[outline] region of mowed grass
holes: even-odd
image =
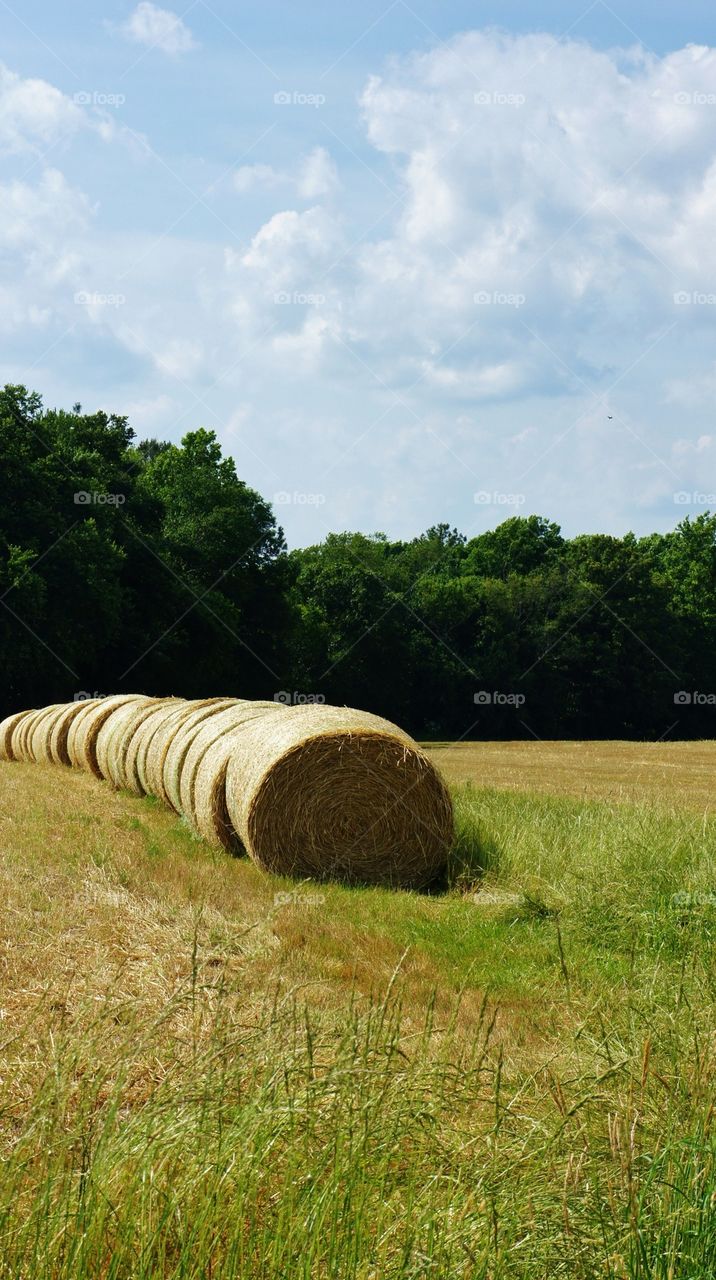
[[[0,766],[0,859],[2,990],[0,1029],[0,1277],[225,1277],[357,1280],[429,1277],[615,1277],[699,1280],[716,1274],[715,1045],[716,825],[708,804],[649,794],[589,799],[541,793],[530,776],[510,788],[457,785],[458,834],[447,885],[430,896],[290,882],[265,877],[248,862],[213,852],[157,804],[114,792],[86,775],[39,766],[4,764]]]
[[[716,799],[716,743],[709,741],[658,742],[586,741],[527,741],[435,743],[427,744],[428,752],[450,781],[456,784],[470,780],[478,785],[518,790],[531,789],[550,794],[564,794],[586,799],[601,798],[618,802],[652,800],[670,807],[687,805],[700,810],[713,810]]]

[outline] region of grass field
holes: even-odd
[[[707,812],[715,804],[714,774],[716,767],[716,744],[709,742],[634,743],[606,741],[509,741],[496,743],[437,743],[429,745],[428,750],[434,760],[453,784],[469,781],[476,785],[568,795],[586,799],[603,799],[617,802],[650,800],[672,807],[687,805]]]
[[[0,1278],[244,1277],[248,1280],[613,1277],[703,1280],[716,1274],[715,1010],[716,836],[709,781],[716,768],[716,745],[546,744],[437,745],[432,750],[454,785],[459,829],[447,887],[431,896],[270,880],[247,862],[213,852],[156,803],[113,792],[87,775],[31,765],[0,764],[0,860],[2,992],[0,1015]]]

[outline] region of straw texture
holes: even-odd
[[[13,753],[12,742],[14,733],[24,718],[29,713],[24,711],[11,714],[0,722],[0,760],[10,761],[16,758]]]
[[[191,809],[187,808],[184,812],[197,834],[203,836],[209,843],[220,845],[230,852],[239,853],[244,851],[241,842],[234,829],[226,805],[226,794],[225,785],[227,768],[234,746],[236,735],[241,733],[243,727],[265,716],[270,718],[276,710],[285,711],[283,704],[272,703],[250,703],[242,707],[232,720],[231,726],[216,740],[206,748],[198,761],[191,785]]]
[[[157,706],[160,700],[151,698],[143,698],[118,708],[105,722],[98,735],[96,748],[97,764],[102,776],[119,790],[126,785],[124,769],[128,750],[132,737],[143,721]]]
[[[247,851],[263,868],[279,874],[417,888],[429,884],[443,868],[453,833],[452,807],[448,791],[435,768],[413,740],[398,727],[374,715],[346,708],[308,706],[288,708],[283,717],[259,718],[234,735],[227,771],[225,802],[232,826]]]
[[[68,747],[68,737],[72,723],[84,709],[98,705],[100,699],[87,699],[66,704],[62,713],[54,723],[50,736],[50,755],[53,762],[59,765],[69,766],[70,762]]]
[[[172,698],[162,702],[151,710],[138,725],[129,742],[124,767],[124,784],[127,789],[140,796],[148,793],[146,782],[146,763],[149,746],[156,732],[178,708],[183,708],[187,705],[184,699]]]
[[[51,763],[50,744],[51,731],[56,723],[66,709],[66,704],[59,704],[55,706],[47,708],[44,715],[37,720],[31,735],[30,746],[31,759],[36,763]]]
[[[19,724],[13,739],[16,758],[24,762],[32,762],[31,749],[31,743],[32,735],[37,724],[46,714],[48,708],[41,708],[28,713],[27,717]]]
[[[210,748],[227,734],[243,723],[264,714],[285,713],[285,707],[280,703],[242,701],[235,704],[211,719],[194,737],[184,760],[179,779],[179,810],[199,835],[199,829],[195,814],[195,787],[198,771],[204,756]]]
[[[103,776],[97,762],[97,740],[102,728],[110,716],[127,703],[140,701],[143,695],[129,694],[103,698],[96,706],[88,707],[85,713],[80,715],[73,721],[68,738],[68,751],[73,765],[91,772],[99,779]]]
[[[188,702],[180,708],[172,711],[162,723],[148,746],[145,770],[147,791],[178,812],[178,776],[191,739],[187,736],[190,729],[237,701],[233,699],[214,698]],[[164,769],[171,751],[173,760],[177,759],[177,799],[176,804],[169,798],[165,784]]]
[[[153,794],[172,805],[198,834],[215,846],[237,854],[245,851],[264,869],[282,875],[411,888],[428,886],[443,869],[453,836],[452,806],[445,784],[427,756],[402,729],[380,717],[353,709],[310,704],[287,708],[281,703],[225,698],[191,701],[129,694],[81,703],[59,704],[10,715],[0,723],[0,759],[73,764],[138,795]]]

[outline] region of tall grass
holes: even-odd
[[[39,998],[6,989],[10,1008],[0,1027],[0,1278],[37,1280],[238,1277],[253,1280],[415,1280],[419,1278],[705,1280],[716,1274],[716,1177],[714,997],[714,825],[697,814],[466,789],[457,793],[458,833],[449,890],[439,897],[334,888],[267,908],[274,887],[247,865],[217,858],[185,839],[170,817],[139,801],[111,797],[111,840],[97,817],[91,866],[73,835],[74,858],[45,838],[34,863],[29,831],[2,863],[6,921]],[[101,968],[101,981],[73,968],[63,998],[47,970],[91,934],[93,947],[77,953],[83,965]],[[218,876],[225,908],[203,911],[196,895],[213,891]],[[125,950],[117,966],[100,967],[119,937]]]
[[[21,1108],[9,1087],[1,1099],[6,1138],[0,1187],[0,1275],[11,1277],[226,1277],[469,1277],[712,1277],[716,1263],[716,1183],[712,1051],[699,1008],[706,993],[693,982],[688,1004],[632,1006],[606,1027],[598,1018],[577,1019],[570,1047],[572,1070],[543,1061],[519,1077],[508,1063],[496,1005],[485,997],[468,1038],[459,1034],[459,1001],[446,1024],[428,1006],[421,1026],[406,1018],[395,991],[376,1002],[350,1001],[339,1019],[313,1014],[296,997],[275,992],[255,1025],[236,1026],[229,989],[203,989],[198,971],[151,1026],[117,1021],[110,1001],[77,1044],[69,1027],[54,1037],[51,1056]],[[186,1035],[168,1054],[173,1018],[190,1010],[200,1036]],[[154,1080],[133,1080],[134,1065],[154,1056],[164,1064]],[[115,1050],[107,1057],[107,1020]]]

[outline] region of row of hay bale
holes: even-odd
[[[156,797],[184,817],[196,834],[234,853],[246,852],[262,867],[278,874],[419,888],[433,881],[443,868],[452,836],[452,806],[446,787],[429,759],[406,733],[381,717],[348,708],[311,704],[286,707],[283,703],[214,698],[195,701],[130,694],[62,704],[17,713],[0,722],[0,760],[56,764],[86,770],[117,788]]]

